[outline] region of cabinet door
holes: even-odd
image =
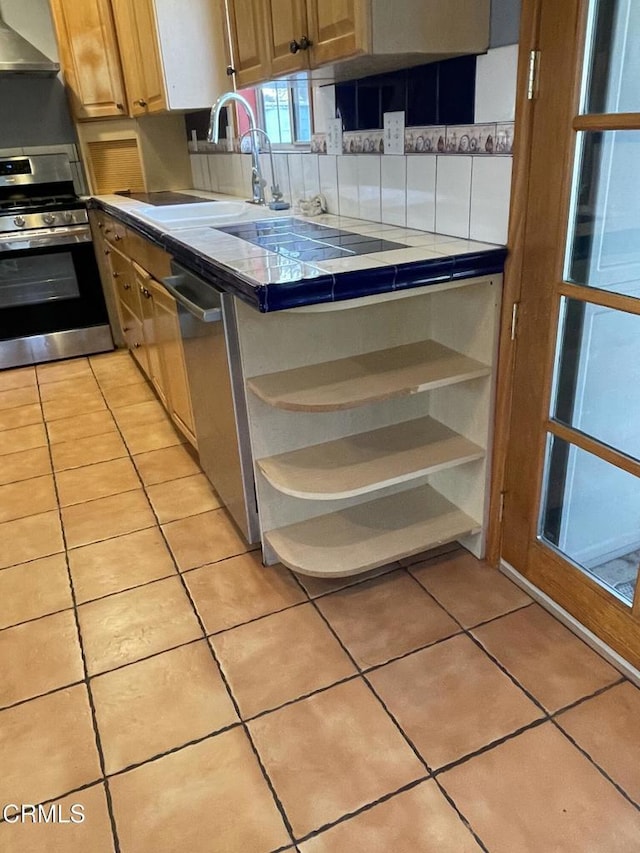
[[[160,284],[151,279],[148,285],[153,297],[155,339],[157,343],[164,376],[167,407],[173,419],[195,447],[195,433],[193,416],[176,301]]]
[[[311,67],[316,67],[352,56],[367,51],[369,47],[370,11],[370,1],[364,0],[306,0],[308,30],[308,35],[313,44],[309,52]]]
[[[112,0],[125,78],[133,116],[142,115],[166,110],[166,101],[163,72],[158,42],[153,0]]]
[[[140,308],[148,377],[166,408],[167,406],[166,380],[161,357],[161,344],[156,326],[153,281],[147,272],[133,262],[132,265],[135,272],[136,285],[140,302]]]
[[[230,30],[229,34],[231,43],[232,65],[235,70],[235,82],[238,89],[269,80],[271,72],[267,49],[267,42],[265,30],[266,20],[265,0],[226,0]]]
[[[147,352],[144,344],[144,340],[142,324],[125,303],[120,302],[120,313],[123,325],[122,329],[126,343],[131,353],[145,374],[148,374],[148,367]]]
[[[305,43],[304,38],[308,38],[306,14],[304,0],[265,0],[266,18],[266,35],[272,76],[276,76],[306,69],[309,64],[308,49],[304,47]],[[293,44],[294,52],[290,49]]]
[[[51,5],[65,81],[69,91],[72,110],[77,120],[127,115],[125,91],[111,6],[108,0],[51,0]]]

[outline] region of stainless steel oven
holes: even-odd
[[[0,368],[4,368],[109,350],[113,348],[104,298],[94,252],[85,204],[75,194],[69,160],[60,154],[0,159]]]

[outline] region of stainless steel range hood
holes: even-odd
[[[59,64],[51,60],[42,53],[12,28],[7,25],[0,11],[0,77],[7,75],[25,74],[52,77],[56,75],[60,68]]]

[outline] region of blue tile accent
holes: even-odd
[[[452,278],[454,267],[454,258],[440,258],[398,265],[393,290],[400,290],[448,281]]]
[[[260,293],[260,302],[259,309],[263,312],[268,312],[307,305],[331,302],[333,298],[334,277],[328,274],[320,277],[301,281],[297,283],[275,284],[263,286],[266,292],[263,297]]]
[[[397,268],[393,264],[388,266],[336,274],[334,288],[334,301],[340,301],[381,293],[392,292]]]
[[[452,278],[457,280],[464,278],[469,278],[483,275],[498,274],[502,272],[504,268],[504,264],[507,254],[507,248],[501,248],[483,252],[454,256],[453,259],[454,265]]]

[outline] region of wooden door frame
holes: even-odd
[[[528,93],[531,51],[537,50],[538,45],[542,0],[522,0],[518,61],[511,198],[508,233],[509,254],[505,266],[499,339],[498,366],[495,407],[488,531],[487,538],[486,560],[495,567],[499,566],[502,549],[502,511],[506,477],[507,455],[511,425],[516,345],[512,337],[514,326],[514,308],[519,304],[521,296],[525,250],[526,219],[529,200],[529,182],[535,98],[530,100]]]

